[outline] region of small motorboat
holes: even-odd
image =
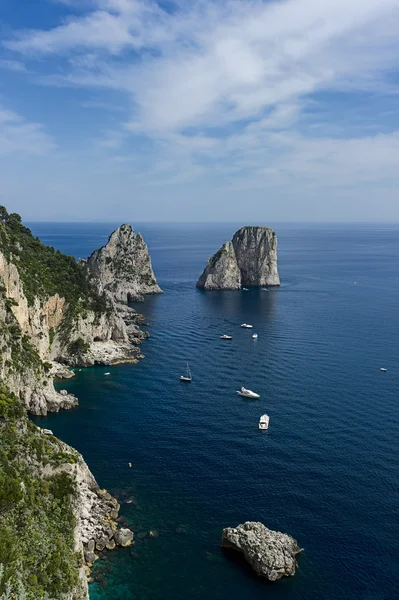
[[[266,291],[267,293],[268,289],[266,288],[262,288],[261,287],[262,291]]]
[[[260,417],[259,425],[259,429],[262,430],[267,430],[269,426],[270,417],[266,414]]]
[[[253,325],[248,324],[244,323],[242,325],[241,323],[241,328],[243,328],[252,329],[253,327]]]
[[[109,376],[110,374],[110,372],[108,372],[104,373],[105,376]]]
[[[180,376],[180,381],[185,382],[190,382],[192,381],[192,377],[189,365],[187,362],[187,370],[186,375],[184,375]]]
[[[387,372],[387,369],[385,368],[380,368],[380,371],[383,372]]]
[[[255,332],[252,336],[252,340],[253,338],[254,340],[258,338],[258,334],[256,333]]]
[[[220,339],[225,340],[231,340],[233,339],[232,336],[224,334],[225,335],[220,336]]]
[[[241,389],[237,391],[237,394],[240,396],[249,398],[256,399],[260,398],[260,395],[250,390],[243,387],[241,387]]]
[[[248,288],[243,287],[242,290],[243,291],[248,291]]]
[[[43,435],[48,435],[52,436],[54,435],[52,431],[52,430],[44,428],[40,430]]]

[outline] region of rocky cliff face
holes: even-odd
[[[0,562],[0,598],[56,598],[60,600],[88,600],[87,578],[90,567],[104,550],[132,544],[133,534],[130,530],[118,529],[116,521],[120,505],[107,491],[101,490],[82,457],[78,452],[54,436],[47,430],[39,428],[29,421],[19,399],[0,382],[0,476],[1,488],[8,491],[0,495]],[[9,586],[9,595],[1,595]]]
[[[243,286],[251,287],[266,286],[279,286],[280,282],[277,267],[277,237],[272,229],[265,227],[243,227],[235,233],[231,242],[225,243],[221,249],[209,259],[205,268],[197,283],[197,287],[208,290],[239,289]]]
[[[14,392],[18,394],[32,413],[42,414],[76,406],[78,400],[70,395],[55,391],[51,374],[59,370],[49,368],[54,361],[73,366],[110,365],[122,362],[136,362],[142,356],[137,347],[147,335],[139,327],[140,316],[131,308],[117,304],[113,298],[127,300],[139,293],[160,292],[153,274],[147,248],[140,235],[135,235],[129,226],[123,226],[111,235],[108,245],[93,254],[90,263],[100,279],[94,279],[86,268],[42,245],[22,226],[18,225],[14,231],[0,222],[0,329],[3,334],[3,345],[0,349],[0,376]],[[49,271],[66,267],[71,286],[63,284],[63,274]]]
[[[121,226],[111,234],[107,244],[95,252],[88,258],[87,265],[91,273],[100,283],[103,289],[110,294],[115,302],[125,303],[142,299],[143,295],[150,294],[158,294],[163,292],[158,285],[152,269],[151,260],[147,246],[140,233],[135,233],[130,225],[125,224]]]

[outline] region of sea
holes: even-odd
[[[194,285],[207,260],[240,227],[236,224],[142,224],[136,224],[149,246],[155,273],[164,294],[150,297],[133,307],[145,315],[149,337],[141,346],[145,358],[134,365],[98,366],[77,371],[74,379],[57,384],[79,397],[79,407],[35,420],[81,452],[102,488],[109,490],[121,503],[121,524],[133,528],[136,540],[132,547],[105,553],[94,567],[90,595],[91,600],[258,600],[397,600],[399,596],[399,225],[272,224],[277,235],[281,288],[210,292],[198,291]],[[303,549],[295,576],[271,584],[256,576],[246,564],[223,552],[220,546],[222,528],[249,521],[260,521],[270,528],[291,534]],[[85,257],[104,243],[117,224],[30,223],[30,228],[42,241],[76,257]],[[260,400],[244,399],[235,393],[243,385],[260,394]],[[271,417],[268,432],[258,431],[258,421],[265,412]],[[192,372],[192,384],[179,382],[188,361]],[[253,324],[253,331],[240,328],[243,322]],[[222,333],[234,336],[231,341],[219,340]]]

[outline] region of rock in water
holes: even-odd
[[[295,539],[288,535],[268,529],[266,526],[258,522],[246,522],[234,528],[224,528],[222,536],[222,545],[224,548],[236,550],[242,553],[247,561],[258,575],[265,577],[271,581],[275,581],[285,576],[291,576],[295,574],[297,564],[296,557],[301,551]]]
[[[231,242],[225,243],[219,251],[210,258],[202,274],[197,283],[197,287],[210,290],[225,289],[239,289],[243,286],[253,287],[262,286],[280,286],[280,281],[277,268],[277,236],[272,229],[265,227],[255,227],[249,226],[242,228],[235,233]]]
[[[130,546],[132,543],[134,535],[130,530],[126,528],[122,528],[122,529],[116,531],[114,535],[114,538],[117,545],[124,547]]]
[[[162,293],[157,283],[152,267],[148,248],[140,233],[135,233],[130,225],[125,224],[121,226],[112,233],[106,245],[92,253],[87,260],[87,265],[92,275],[98,279],[104,289],[108,291],[116,302],[126,303],[130,301],[142,299],[142,295]]]
[[[232,241],[225,243],[220,250],[209,259],[204,271],[197,283],[197,287],[210,290],[225,289],[241,289],[241,274],[237,262]]]

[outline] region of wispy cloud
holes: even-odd
[[[333,118],[315,110],[316,95],[334,93],[359,93],[378,96],[398,91],[390,72],[396,68],[399,55],[399,6],[397,0],[291,0],[271,2],[260,0],[200,0],[193,2],[175,0],[167,11],[154,0],[89,0],[83,4],[73,0],[57,0],[76,9],[68,18],[52,29],[19,31],[3,46],[30,61],[58,58],[63,67],[40,75],[41,83],[84,88],[100,94],[102,90],[120,93],[127,99],[129,107],[113,132],[107,131],[101,141],[101,147],[117,156],[116,162],[130,164],[129,157],[137,153],[139,160],[133,162],[142,173],[145,160],[152,164],[153,182],[174,183],[205,176],[218,177],[221,185],[263,186],[304,185],[323,186],[327,183],[338,186],[398,177],[398,133],[394,130],[371,136],[366,119],[361,132],[337,107]],[[151,149],[143,156],[134,141],[145,136]],[[106,109],[108,100],[100,100],[98,106]],[[333,101],[331,97],[323,100],[330,109]]]
[[[0,69],[3,69],[11,71],[20,72],[25,72],[27,71],[26,66],[22,62],[14,60],[4,59],[0,59]]]
[[[43,126],[40,124],[28,122],[15,112],[4,108],[0,104],[0,155],[5,155],[17,152],[27,153],[33,155],[43,155],[54,149],[55,145],[52,139],[44,130]]]

